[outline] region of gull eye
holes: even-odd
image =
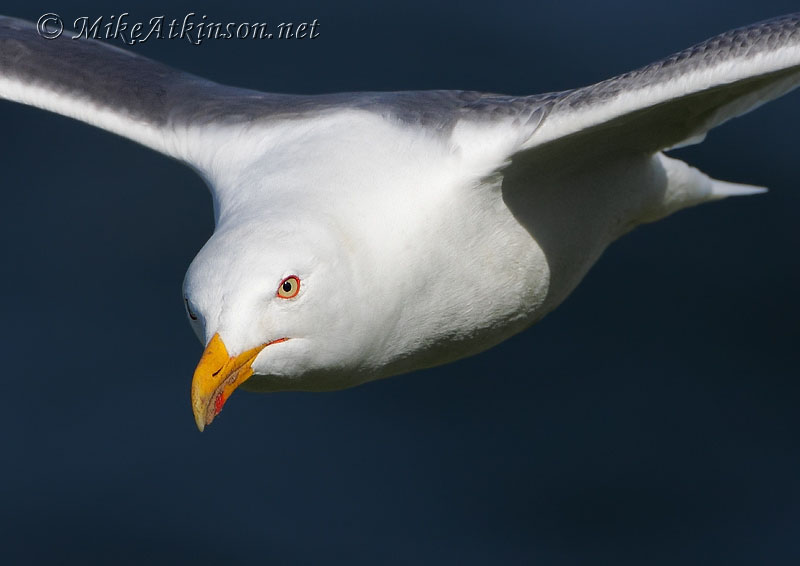
[[[197,320],[198,318],[192,311],[189,305],[188,297],[184,297],[184,299],[186,310],[191,320]]]
[[[289,299],[293,298],[298,294],[300,287],[300,279],[296,276],[292,275],[283,279],[279,285],[277,292],[277,296],[284,299]]]

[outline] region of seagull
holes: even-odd
[[[191,166],[205,181],[211,192],[216,230],[187,269],[183,289],[184,306],[191,326],[205,347],[192,379],[191,404],[200,431],[217,416],[233,391],[335,390],[460,359],[488,349],[540,320],[570,294],[608,245],[637,226],[658,220],[683,208],[732,196],[760,193],[764,188],[715,180],[663,152],[702,141],[708,131],[800,86],[800,17],[799,13],[732,30],[637,70],[583,88],[525,97],[466,91],[370,92],[311,95],[273,94],[220,85],[93,39],[43,38],[31,22],[0,16],[0,97],[72,117],[130,139]]]

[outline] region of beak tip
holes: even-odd
[[[194,384],[193,383],[191,394],[192,410],[196,426],[201,433],[203,431],[206,425],[204,405],[202,397],[198,393]]]
[[[195,422],[197,429],[201,432],[203,432],[205,428],[206,424],[205,420],[202,415],[203,414],[195,410],[194,412]]]

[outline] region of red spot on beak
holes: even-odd
[[[215,416],[219,414],[223,407],[226,401],[226,400],[223,394],[220,394],[215,400]]]

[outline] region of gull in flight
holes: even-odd
[[[43,39],[30,22],[0,17],[0,97],[63,114],[124,136],[189,165],[205,179],[213,198],[215,231],[188,268],[183,288],[187,317],[205,349],[193,377],[190,399],[199,430],[210,424],[237,386],[258,391],[337,389],[448,362],[483,351],[538,321],[567,297],[610,243],[640,224],[658,220],[682,208],[731,196],[763,192],[762,188],[714,180],[662,151],[700,142],[711,128],[792,90],[800,84],[800,13],[730,31],[642,68],[587,87],[532,96],[509,96],[466,91],[379,92],[302,95],[271,94],[220,85],[92,39]]]

